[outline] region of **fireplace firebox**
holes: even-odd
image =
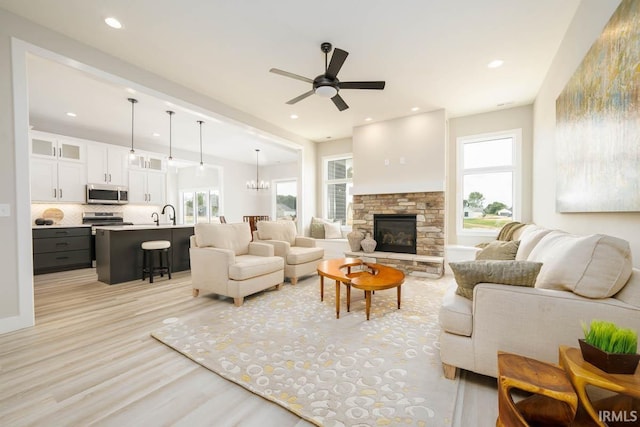
[[[374,214],[374,238],[377,242],[376,251],[401,253],[416,254],[416,242],[417,238],[416,219],[416,215],[386,214]]]

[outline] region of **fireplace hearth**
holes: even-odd
[[[416,254],[416,242],[417,238],[416,219],[416,215],[390,214],[374,214],[374,238],[377,242],[376,251],[401,253]]]

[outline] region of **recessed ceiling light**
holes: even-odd
[[[160,135],[159,133],[155,132],[154,133],[153,131],[152,136],[157,137],[161,136]]]
[[[292,119],[297,119],[299,116],[295,114],[291,114],[290,117]]]
[[[77,117],[77,115],[75,113],[71,112],[67,112],[66,115],[70,117]]]
[[[135,90],[131,88],[126,88],[126,91],[131,94],[136,94],[136,90]]]
[[[503,65],[504,63],[504,61],[499,59],[497,59],[492,61],[486,66],[489,68],[497,68]]]
[[[112,28],[116,29],[120,29],[122,28],[122,24],[114,17],[107,17],[104,21],[106,24]]]
[[[412,107],[411,110],[412,111],[414,112],[420,110],[420,108],[418,107]]]
[[[368,122],[373,120],[372,119],[371,117],[370,117],[368,117],[363,120]]]

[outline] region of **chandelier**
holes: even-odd
[[[258,163],[259,149],[255,149],[256,153],[256,180],[247,181],[246,185],[247,189],[256,190],[268,190],[269,188],[269,183],[264,181],[260,181],[259,179],[258,172]]]

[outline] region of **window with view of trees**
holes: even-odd
[[[297,217],[297,180],[284,180],[275,182],[275,218],[278,219],[285,219],[283,218],[291,219],[295,221]]]
[[[323,213],[324,217],[336,221],[340,221],[342,225],[350,224],[352,216],[351,212],[353,197],[351,193],[353,173],[353,160],[351,156],[340,156],[342,157],[324,158],[324,206]]]
[[[491,134],[479,135],[457,138],[458,155],[457,228],[459,234],[495,234],[507,222],[519,219],[520,183],[520,151],[521,129]]]
[[[211,221],[211,218],[219,215],[219,195],[217,189],[200,189],[196,190],[182,190],[180,193],[182,205],[183,223],[185,224],[206,223]]]

